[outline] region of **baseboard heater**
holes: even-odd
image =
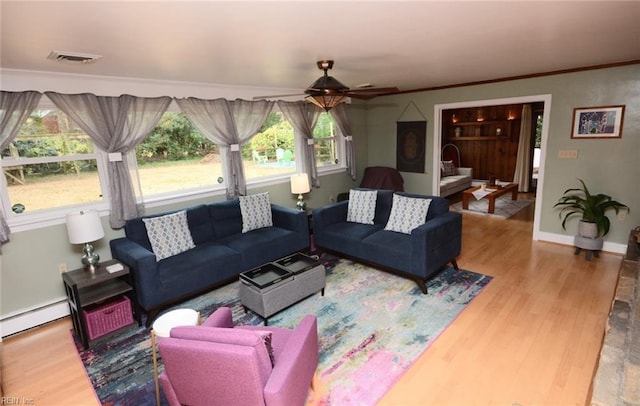
[[[28,309],[23,309],[1,316],[0,323],[0,332],[2,338],[30,329],[67,316],[69,315],[69,309],[66,296]]]

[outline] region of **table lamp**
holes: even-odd
[[[66,217],[66,223],[70,244],[84,244],[83,251],[83,255],[81,261],[88,271],[95,272],[100,258],[90,243],[98,240],[104,237],[104,232],[100,218],[96,210],[90,210],[77,213],[69,213]]]
[[[305,173],[301,173],[297,174],[291,175],[291,194],[298,194],[298,198],[296,206],[299,210],[306,210],[306,204],[303,199],[303,194],[310,192],[310,185],[308,175]]]

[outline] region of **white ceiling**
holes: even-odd
[[[0,0],[1,29],[0,68],[220,84],[252,86],[263,88],[304,89],[322,74],[314,63],[321,59],[334,59],[336,63],[330,74],[349,87],[369,83],[375,86],[397,86],[401,91],[614,63],[640,60],[640,1],[521,1],[517,2],[453,1],[195,1],[12,1]],[[97,63],[83,65],[56,62],[46,58],[52,50],[98,54],[104,56]]]

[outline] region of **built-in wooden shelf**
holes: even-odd
[[[508,124],[508,123],[513,120],[483,120],[481,121],[459,122],[453,122],[452,121],[451,126],[478,126],[487,125],[504,124]]]
[[[460,166],[473,168],[474,177],[482,179],[488,179],[492,176],[502,179],[512,179],[516,164],[521,120],[520,116],[522,109],[522,104],[511,104],[509,105],[481,106],[475,107],[451,109],[442,111],[442,138],[443,144],[450,143],[457,146],[459,150]],[[452,159],[451,155],[442,153],[444,159]]]
[[[460,136],[458,137],[453,137],[448,140],[452,142],[457,141],[487,141],[506,140],[509,138],[505,136]]]

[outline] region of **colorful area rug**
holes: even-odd
[[[269,325],[294,327],[306,313],[318,316],[320,351],[318,374],[320,383],[310,397],[309,404],[324,405],[372,405],[384,395],[402,374],[490,281],[491,277],[464,270],[457,271],[449,266],[427,284],[429,293],[425,296],[412,281],[345,260],[328,260],[325,296],[314,295],[269,319]],[[88,351],[78,350],[97,394],[103,405],[155,405],[155,394],[149,332],[146,328],[134,328],[102,342],[98,340]],[[245,314],[238,299],[238,281],[175,307],[197,309],[205,317],[221,306],[231,306],[235,324],[261,324],[261,320],[251,312]]]
[[[495,209],[493,214],[487,213],[489,203],[487,199],[473,200],[472,198],[469,202],[469,210],[462,210],[462,202],[453,203],[450,207],[450,211],[462,212],[502,218],[509,218],[530,205],[535,201],[531,200],[511,200],[510,194],[508,195],[502,196],[496,199]]]

